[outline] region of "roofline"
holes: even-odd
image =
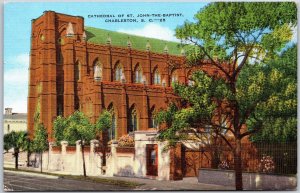
[[[34,19],[31,19],[32,23],[33,22],[38,19],[45,15],[46,12],[54,12],[56,14],[63,15],[71,17],[79,17],[83,19],[85,18],[82,16],[76,16],[63,13],[56,12],[51,10],[47,10],[43,11],[43,14],[38,17]]]
[[[176,43],[180,44],[180,42],[166,40],[155,38],[148,37],[139,35],[131,34],[123,32],[114,31],[106,29],[93,27],[89,26],[83,26],[85,27],[97,29],[101,30],[105,30],[111,32],[123,34],[128,35],[139,37],[151,39],[155,40],[159,40],[168,43],[166,42],[172,43]]]

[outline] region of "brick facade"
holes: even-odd
[[[132,124],[128,122],[131,121],[131,114],[135,113],[136,119],[136,130],[146,130],[151,127],[152,123],[151,117],[154,112],[167,107],[169,101],[175,98],[171,86],[172,76],[176,76],[177,81],[184,83],[188,82],[188,77],[192,69],[185,67],[185,57],[181,56],[169,55],[167,51],[159,54],[145,49],[144,51],[132,49],[129,44],[128,47],[120,47],[114,46],[109,42],[106,44],[96,44],[88,42],[84,29],[84,17],[61,14],[50,11],[45,11],[43,15],[36,19],[32,20],[31,49],[30,56],[30,74],[28,104],[28,131],[32,137],[34,124],[34,118],[39,111],[40,120],[47,127],[49,134],[49,138],[51,141],[52,124],[58,115],[67,116],[71,115],[76,109],[84,112],[94,123],[103,109],[113,108],[115,116],[116,138],[128,133]],[[142,82],[140,77],[136,73],[138,68],[142,75]],[[94,74],[97,65],[97,73],[101,74],[101,78]],[[155,76],[156,71],[160,76],[159,80]],[[216,73],[215,69],[208,71]],[[159,84],[155,84],[155,81],[159,81]]]

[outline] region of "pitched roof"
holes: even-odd
[[[27,120],[27,113],[14,113],[10,114],[4,114],[3,116],[3,120],[9,119],[20,120]]]
[[[149,42],[151,46],[150,50],[151,52],[164,53],[164,49],[167,44],[168,52],[171,55],[181,55],[181,47],[179,42],[174,42],[157,39],[134,35],[118,32],[108,30],[85,26],[85,29],[87,37],[87,41],[92,43],[101,44],[106,44],[108,37],[108,35],[111,39],[111,44],[117,46],[123,47],[127,47],[128,37],[131,43],[131,48],[134,49],[145,51],[146,49],[147,42],[149,41]]]

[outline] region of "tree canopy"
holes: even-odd
[[[55,120],[53,124],[53,134],[56,144],[56,145],[60,145],[60,142],[64,140],[65,140],[64,131],[67,127],[68,123],[68,119],[65,118],[61,116],[58,116]]]
[[[267,66],[271,67],[270,62],[276,60],[278,54],[292,38],[292,28],[297,24],[297,11],[296,4],[292,2],[215,2],[207,5],[196,14],[194,23],[187,21],[181,26],[176,29],[176,37],[181,39],[186,50],[186,57],[189,65],[209,65],[219,71],[219,75],[212,76],[202,72],[196,72],[191,76],[195,84],[191,86],[178,84],[174,86],[175,93],[179,95],[188,105],[173,114],[174,121],[169,128],[161,131],[160,137],[171,140],[175,136],[194,131],[201,134],[204,129],[208,128],[224,140],[231,149],[234,155],[234,164],[236,175],[236,190],[242,190],[242,154],[241,140],[245,137],[261,130],[266,124],[264,123],[268,110],[263,110],[266,106],[271,111],[272,107],[271,103],[279,97],[278,93],[281,82],[282,74],[277,68],[267,72]],[[286,87],[285,91],[296,94],[292,84]],[[229,141],[226,135],[230,133],[234,140]],[[286,105],[294,105],[294,102],[290,101]]]
[[[269,62],[268,65],[264,65],[261,70],[266,74],[269,74],[272,84],[269,89],[274,91],[267,101],[261,104],[258,108],[256,113],[262,121],[263,119],[262,126],[263,129],[251,137],[251,140],[255,142],[291,142],[297,141],[297,48],[295,44],[281,54],[280,54],[278,58]],[[248,121],[247,125],[251,127],[252,122]]]
[[[47,150],[48,148],[48,134],[46,129],[42,123],[38,123],[35,128],[33,142],[33,148],[35,152],[39,152],[41,153]]]
[[[224,64],[221,65],[217,63],[227,62],[227,68],[239,68],[234,72],[236,77],[240,69],[246,62],[249,57],[258,59],[262,61],[266,59],[273,58],[274,54],[282,49],[292,36],[292,27],[296,25],[297,21],[297,9],[295,3],[289,2],[218,2],[211,3],[199,11],[195,16],[195,22],[191,22],[187,21],[181,26],[176,29],[176,36],[185,43],[197,46],[185,46],[188,60],[192,65],[204,58],[208,59],[221,70],[226,74],[228,73],[224,67]]]
[[[29,146],[29,140],[25,131],[16,131],[18,132],[13,131],[4,135],[4,150],[8,151],[8,150],[12,148],[14,149],[14,153],[13,154],[15,158],[15,168],[18,169],[18,160],[19,154],[21,150],[26,150]]]
[[[25,149],[27,145],[27,133],[24,131],[19,131],[17,132],[13,131],[4,135],[4,150],[8,151],[8,150],[12,148],[21,149]]]
[[[96,129],[96,131],[100,132],[101,131],[105,131],[109,130],[112,126],[112,116],[110,112],[106,110],[104,110],[99,117],[95,125]]]
[[[64,129],[63,134],[64,138],[70,143],[74,143],[73,144],[78,140],[84,141],[88,143],[89,143],[90,140],[94,139],[95,135],[95,131],[94,127],[90,122],[88,118],[81,112],[77,111],[76,111],[69,117],[68,118],[68,124],[65,125],[68,126]]]

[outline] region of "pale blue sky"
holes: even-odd
[[[208,3],[192,2],[161,2],[157,3],[153,2],[147,2],[139,3],[135,2],[125,3],[110,2],[112,3],[102,2],[85,3],[79,2],[74,3],[66,2],[61,3],[57,2],[48,3],[34,2],[15,2],[4,4],[4,107],[12,107],[14,112],[27,112],[28,75],[30,44],[31,20],[41,16],[45,10],[50,10],[71,15],[82,16],[85,18],[85,26],[88,26],[123,32],[157,38],[176,41],[174,34],[174,30],[177,26],[182,24],[186,20],[193,21],[193,16]],[[88,15],[101,14],[112,14],[116,15],[121,14],[166,14],[181,13],[184,17],[173,17],[167,18],[165,22],[125,23],[106,23],[104,19],[94,18],[88,18]],[[294,32],[293,42],[296,42],[296,33],[297,31],[295,27]]]
[[[186,20],[192,21],[194,15],[208,3],[193,2],[189,3],[178,2],[170,3],[169,2],[159,3],[139,3],[135,2],[127,3],[119,3],[115,2],[111,3],[98,2],[88,3],[60,3],[56,2],[50,3],[33,2],[29,3],[14,2],[4,4],[4,107],[12,107],[14,112],[27,112],[28,75],[30,44],[31,20],[41,16],[45,10],[50,10],[71,15],[82,16],[85,18],[85,26],[89,26],[116,31],[121,31],[129,33],[142,34],[146,36],[149,35],[153,37],[162,38],[170,40],[175,40],[173,36],[175,27],[180,25]],[[101,14],[140,14],[144,14],[182,13],[184,17],[175,17],[167,18],[166,22],[142,23],[105,23],[104,19],[94,18],[88,18],[88,15]],[[149,34],[149,27],[151,31]]]

